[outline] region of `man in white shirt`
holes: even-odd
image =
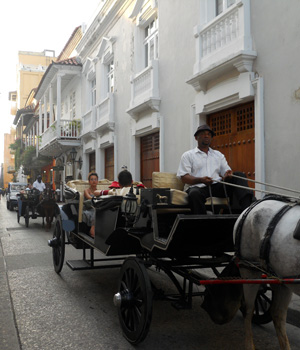
[[[37,179],[33,184],[33,188],[35,188],[39,190],[41,192],[43,192],[44,188],[45,190],[45,185],[42,180],[42,176],[40,174],[39,176],[38,174]]]
[[[205,204],[207,197],[210,197],[209,185],[211,188],[212,196],[219,197],[226,197],[223,184],[215,182],[215,180],[220,180],[229,182],[244,186],[248,186],[246,180],[242,180],[232,177],[232,171],[224,155],[220,152],[210,148],[212,137],[216,135],[213,130],[207,125],[199,126],[194,135],[195,138],[198,143],[197,147],[184,153],[181,158],[178,170],[177,175],[185,185],[185,189],[188,194],[190,204],[193,214],[206,214]],[[230,186],[226,186],[227,195],[231,198],[235,195],[239,204],[241,211],[249,206],[253,200],[253,194],[248,190]],[[245,175],[239,172],[238,176]]]

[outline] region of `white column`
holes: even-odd
[[[95,156],[95,170],[99,177],[99,179],[105,178],[104,177],[101,171],[102,167],[102,161],[101,157],[102,153],[100,147],[97,146],[97,142],[96,141]]]
[[[264,126],[264,91],[263,78],[259,77],[254,79],[252,83],[255,90],[255,99],[254,103],[255,109],[255,180],[261,182],[265,182],[265,149]],[[254,193],[259,200],[263,195],[259,192]],[[257,187],[264,190],[266,188],[263,186],[259,186]]]
[[[117,139],[115,131],[113,137],[114,143],[113,141],[114,151],[114,179],[116,179],[118,178],[118,174],[120,171],[121,170],[119,165],[118,158],[118,144]]]
[[[160,172],[164,172],[165,158],[165,133],[164,122],[164,118],[160,115],[159,119],[160,125],[159,135],[160,141],[159,139],[160,144],[159,159],[159,170]]]
[[[83,153],[82,158],[83,162],[82,167],[82,178],[83,180],[87,180],[88,178],[89,160],[89,155],[87,153]],[[97,163],[96,161],[96,165],[97,167]],[[101,178],[100,175],[99,178]],[[99,173],[98,174],[99,176]]]
[[[46,95],[44,95],[44,133],[47,129],[47,102]]]
[[[53,119],[53,88],[52,84],[50,84],[49,93],[49,103],[50,119],[50,125],[49,123],[50,127],[52,125],[54,120]]]
[[[41,135],[42,133],[42,100],[40,100],[39,103],[39,133],[37,134]]]
[[[57,75],[57,122],[56,127],[57,133],[57,137],[60,137],[60,128],[61,110],[61,75]]]

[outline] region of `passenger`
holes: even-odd
[[[37,179],[33,184],[33,188],[35,188],[39,190],[41,192],[43,192],[46,187],[42,180],[42,176],[40,174],[39,176],[38,174]]]
[[[97,190],[98,176],[96,173],[91,173],[88,178],[90,184],[90,188],[86,189],[84,192],[85,199],[90,199],[94,196],[99,196],[111,194],[119,195],[124,196],[128,193],[133,182],[132,175],[128,170],[122,170],[118,175],[118,182],[114,181],[110,186],[111,190]],[[85,210],[84,213],[86,217],[86,222],[89,227],[91,225],[90,234],[94,239],[95,235],[95,214],[94,210]],[[138,187],[145,187],[141,183]],[[115,189],[115,192],[112,190]]]
[[[98,174],[94,172],[93,172],[89,174],[88,179],[90,187],[84,190],[84,199],[87,200],[91,200],[94,196],[99,195],[98,192],[97,188],[98,180]],[[85,210],[84,209],[83,214],[84,218],[83,221],[89,226],[91,227],[90,231],[90,235],[94,238],[95,234],[95,229],[94,225],[95,217],[95,212],[94,208],[89,208],[91,209]]]
[[[226,196],[223,184],[215,182],[214,180],[220,180],[244,186],[248,186],[246,180],[238,179],[232,177],[232,171],[224,155],[220,152],[211,148],[210,145],[215,134],[213,130],[207,125],[202,125],[197,128],[194,137],[198,143],[197,147],[184,153],[181,158],[178,170],[177,175],[185,185],[185,189],[188,194],[189,203],[193,214],[206,214],[206,209],[205,204],[206,200],[210,195],[209,186],[211,186],[212,196],[224,198]],[[227,194],[232,202],[233,195],[236,196],[240,209],[243,210],[251,204],[254,198],[252,192],[248,190],[231,186],[226,186]],[[245,177],[242,172],[237,175]]]

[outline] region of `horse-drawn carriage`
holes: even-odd
[[[50,184],[46,184],[46,189],[42,192],[35,188],[27,188],[22,191],[18,195],[17,221],[20,222],[20,218],[24,216],[26,227],[29,227],[29,219],[35,219],[42,216],[43,222],[43,228],[44,226],[44,218],[46,218],[47,228],[50,228],[57,207],[56,200],[56,195]]]
[[[186,201],[185,194],[177,188],[175,177],[168,181],[157,181],[155,188],[138,190],[136,195],[132,189],[126,196],[111,195],[91,199],[95,213],[95,238],[89,235],[89,228],[82,219],[84,208],[83,190],[88,186],[87,181],[71,181],[66,188],[66,202],[60,206],[60,213],[57,215],[53,237],[48,243],[53,250],[53,262],[56,273],[60,273],[64,263],[66,243],[83,250],[82,260],[70,260],[65,263],[73,270],[95,269],[121,266],[117,292],[114,297],[114,302],[117,307],[120,324],[125,337],[131,344],[137,344],[145,339],[149,330],[151,319],[153,298],[158,299],[170,300],[175,308],[191,308],[193,297],[204,296],[203,306],[208,312],[209,306],[209,297],[214,293],[212,284],[229,284],[231,288],[230,293],[237,296],[236,310],[232,310],[230,315],[214,321],[221,323],[229,321],[240,307],[247,314],[247,309],[243,307],[242,284],[249,283],[259,286],[259,291],[256,295],[253,320],[258,323],[266,323],[271,321],[270,310],[272,303],[272,294],[269,284],[279,284],[285,281],[266,276],[259,270],[259,278],[248,280],[240,279],[237,263],[233,261],[235,249],[233,239],[233,233],[239,214],[231,214],[226,201],[216,203],[214,198],[209,199],[212,213],[205,215],[192,215]],[[151,281],[147,270],[152,268],[165,273],[173,283],[178,293],[170,294],[157,290]],[[98,189],[107,189],[110,181],[99,181]],[[105,259],[96,259],[93,254],[95,249],[105,255]],[[206,287],[202,292],[193,287],[201,285]],[[157,180],[153,177],[154,185]],[[225,277],[226,272],[230,279]],[[86,251],[90,251],[89,257]]]

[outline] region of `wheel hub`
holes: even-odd
[[[134,300],[133,293],[127,289],[115,294],[113,298],[114,305],[118,307],[124,306],[129,307],[133,305],[134,304]]]

